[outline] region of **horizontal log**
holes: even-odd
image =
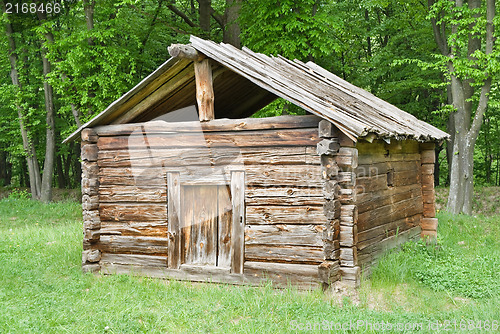
[[[338,198],[340,194],[341,190],[341,186],[339,184],[336,180],[324,180],[323,189],[323,194],[326,200],[333,200]]]
[[[255,279],[269,280],[282,286],[301,284],[305,284],[305,286],[317,286],[319,279],[318,266],[314,265],[279,263],[255,262],[244,262],[244,273],[246,277],[252,277],[251,280],[255,282]]]
[[[357,227],[356,225],[350,226],[345,226],[341,225],[340,228],[340,232],[339,239],[341,248],[344,247],[350,247],[355,246],[358,242],[358,232]]]
[[[335,156],[323,155],[322,155],[320,159],[321,163],[321,167],[322,175],[323,179],[329,180],[334,179],[336,178],[339,172],[340,168],[337,163],[336,160]]]
[[[245,226],[245,245],[271,245],[276,246],[281,245],[294,246],[292,245],[305,246],[323,246],[323,235],[326,227],[322,225],[292,225],[278,224],[276,225],[249,225]]]
[[[410,229],[402,232],[396,235],[391,236],[371,244],[370,246],[365,248],[364,250],[360,251],[358,245],[358,262],[360,266],[367,267],[373,266],[380,257],[386,252],[391,249],[398,247],[403,244],[411,240],[414,240],[420,236],[421,229],[419,225],[415,227]]]
[[[345,170],[354,169],[358,167],[359,160],[358,159],[358,151],[356,148],[348,147],[340,147],[335,157],[338,165],[341,169]]]
[[[87,211],[89,210],[83,210],[82,213],[84,222],[85,221],[100,220],[99,211],[97,210],[93,210]]]
[[[337,154],[338,150],[340,147],[338,140],[334,139],[322,139],[321,141],[317,143],[317,149],[316,151],[318,155],[332,155]]]
[[[340,220],[340,224],[345,226],[349,226],[356,225],[358,220],[358,209],[356,205],[342,205],[341,209]]]
[[[99,174],[102,185],[109,185],[109,177],[115,179],[122,178],[116,185],[131,184],[133,178],[138,187],[143,179],[147,179],[158,178],[158,184],[164,180],[164,175],[169,172],[180,172],[181,183],[190,183],[221,184],[228,183],[231,177],[231,171],[233,168],[224,169],[215,167],[203,166],[191,166],[186,168],[172,167],[174,168],[142,167],[132,167],[113,168],[105,167],[101,168]],[[323,183],[320,167],[313,165],[295,165],[279,166],[265,165],[263,166],[251,165],[237,167],[236,165],[235,170],[241,170],[245,171],[246,184],[249,186],[260,186],[264,187],[281,186],[322,187]],[[129,179],[128,182],[123,180]]]
[[[395,235],[402,233],[402,232],[420,225],[422,217],[421,213],[416,215],[398,220],[389,222],[385,224],[377,226],[373,228],[366,230],[358,232],[358,249],[361,250],[386,238]]]
[[[84,229],[84,241],[91,243],[95,243],[99,241],[100,239],[100,230],[96,230]]]
[[[324,215],[322,206],[272,206],[267,205],[263,206],[246,206],[246,221],[247,225],[264,224],[323,224],[327,221]]]
[[[421,151],[421,163],[424,164],[434,164],[435,162],[435,151],[433,150],[425,150]]]
[[[422,213],[423,210],[422,205],[422,200],[420,196],[408,199],[407,199],[370,210],[358,215],[358,231],[362,231],[382,225],[388,222],[395,221]]]
[[[320,264],[318,268],[319,276],[320,281],[328,285],[332,283],[337,281],[340,277],[340,268],[339,261],[325,261]]]
[[[81,133],[81,140],[84,142],[88,142],[93,143],[97,142],[98,136],[94,129],[90,128],[85,128],[87,129],[83,129]]]
[[[155,221],[143,222],[137,221],[121,222],[103,221],[101,224],[101,235],[111,235],[134,236],[164,237],[164,238],[168,237],[167,229],[168,225],[166,222],[160,221]]]
[[[149,135],[145,136],[139,135],[108,137],[100,137],[97,143],[99,150],[142,149],[153,149],[171,147],[198,147],[202,148],[206,147],[210,148],[215,147],[232,147],[291,146],[310,146],[315,145],[319,140],[316,129],[307,129],[288,129],[268,131],[246,131],[238,133],[230,132],[180,134],[176,133],[161,135]]]
[[[420,150],[435,150],[436,144],[437,143],[431,142],[426,142],[424,143],[420,143]]]
[[[283,165],[294,164],[319,164],[319,157],[312,150],[312,145],[309,150],[308,147],[218,147],[210,149],[201,150],[198,148],[159,148],[152,150],[144,149],[130,150],[126,149],[122,150],[99,151],[98,158],[99,167],[176,167],[180,166],[205,165],[215,166],[233,164],[254,165],[273,164]]]
[[[87,210],[87,211],[91,210],[95,210],[98,209],[99,205],[99,197],[97,196],[92,196],[85,194],[82,197],[82,206],[83,210]]]
[[[351,267],[341,266],[340,269],[341,281],[344,283],[353,287],[358,287],[360,283],[361,269],[359,266]]]
[[[82,265],[82,269],[83,273],[98,273],[101,269],[101,267],[99,263],[93,263],[91,264],[86,264]]]
[[[433,189],[429,190],[423,190],[422,193],[423,202],[426,203],[431,204],[435,203],[435,190]]]
[[[356,173],[352,172],[341,172],[343,171],[339,172],[336,178],[337,182],[345,187],[350,187],[348,186],[355,187],[356,185]]]
[[[88,143],[81,146],[81,159],[84,161],[97,161],[98,153],[98,146],[95,144],[92,144]]]
[[[281,287],[287,287],[290,283],[295,287],[303,289],[313,289],[319,286],[317,265],[307,265],[255,262],[245,262],[244,275],[238,274],[228,274],[215,267],[211,268],[203,267],[198,272],[194,272],[191,267],[187,270],[179,269],[170,269],[154,266],[148,266],[113,264],[103,263],[101,272],[105,274],[130,274],[143,276],[191,281],[246,285],[259,285],[264,284],[270,281],[275,285]]]
[[[101,222],[99,218],[95,219],[89,220],[84,220],[83,225],[83,229],[86,230],[97,230],[101,229]]]
[[[340,250],[340,254],[339,258],[340,262],[340,265],[343,266],[353,267],[358,265],[357,249],[356,246],[352,246],[354,247],[341,247]]]
[[[352,188],[341,188],[339,191],[338,199],[341,203],[343,205],[353,204],[357,202],[357,190]]]
[[[435,166],[434,164],[422,164],[421,167],[421,171],[423,175],[432,175],[434,174],[434,170]]]
[[[436,231],[438,226],[438,219],[436,218],[422,218],[421,221],[420,225],[423,231],[424,230]]]
[[[324,258],[323,247],[305,246],[283,246],[279,245],[275,246],[271,245],[245,244],[245,261],[254,261],[277,262],[303,263],[318,264],[322,262]]]
[[[387,162],[410,161],[420,161],[420,153],[397,153],[386,155],[382,153],[364,153],[359,155],[358,160],[358,165],[368,165],[382,163]]]
[[[324,249],[324,259],[327,260],[338,260],[340,255],[340,245],[339,240],[336,240],[332,242],[325,242]]]
[[[101,264],[115,264],[130,265],[134,266],[139,265],[155,267],[167,267],[167,256],[140,255],[134,254],[119,254],[103,253],[101,259]]]
[[[333,220],[329,220],[324,226],[325,228],[323,232],[323,241],[326,242],[333,242],[339,239],[340,227],[340,221],[337,219]]]
[[[97,162],[83,161],[82,161],[81,165],[82,169],[82,178],[91,179],[96,179],[98,175],[99,171],[99,166],[98,168]]]
[[[423,174],[421,177],[422,186],[423,185],[429,185],[431,189],[432,188],[434,187],[434,175],[430,174]]]
[[[103,253],[139,254],[150,255],[166,256],[168,252],[168,238],[131,236],[101,236],[101,238],[97,245],[98,249]]]
[[[206,56],[200,53],[190,45],[178,44],[173,44],[168,47],[168,51],[171,57],[178,58],[182,58],[190,60],[195,61],[195,62],[203,60]]]
[[[99,188],[99,201],[102,203],[127,202],[138,202],[161,203],[166,203],[167,199],[166,191],[167,192],[166,187],[138,186],[119,186],[121,185],[114,186],[104,185]]]
[[[436,211],[434,203],[424,203],[423,206],[423,216],[427,218],[434,218],[436,215]]]
[[[357,205],[358,209],[358,213],[361,214],[375,209],[381,207],[404,200],[410,199],[421,196],[421,190],[420,185],[417,184],[413,185],[397,187],[394,187],[384,190],[376,192],[364,193],[358,195],[358,200]]]
[[[341,204],[340,200],[326,200],[324,203],[324,213],[326,218],[330,220],[333,219],[338,219],[340,216]]]
[[[246,205],[293,205],[300,206],[304,205],[309,206],[322,205],[324,201],[322,193],[322,189],[318,188],[281,187],[267,187],[263,188],[251,187],[247,187],[245,195]]]
[[[199,133],[200,131],[207,132],[236,131],[263,130],[291,129],[304,128],[317,128],[319,122],[321,118],[313,115],[299,116],[286,115],[282,116],[262,118],[228,119],[217,119],[205,122],[194,121],[180,122],[151,121],[144,123],[134,123],[101,126],[93,128],[99,136],[108,136],[127,135],[134,134],[138,135],[149,134],[163,134],[171,132],[189,132]]]
[[[90,263],[95,263],[100,261],[101,259],[101,252],[98,250],[94,249],[90,249],[88,250],[84,250],[82,253],[82,262],[83,264]]]
[[[420,161],[416,160],[411,161],[403,161],[385,162],[381,162],[373,164],[363,164],[358,166],[356,170],[356,174],[358,178],[371,177],[379,175],[384,175],[390,170],[394,170],[395,172],[412,171],[419,171],[421,167]]]
[[[101,203],[99,209],[101,221],[162,221],[167,222],[167,212],[166,203],[162,204],[130,203]]]

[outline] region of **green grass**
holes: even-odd
[[[45,205],[22,198],[15,199],[11,197],[0,202],[0,333],[256,333],[288,333],[297,324],[326,325],[353,322],[354,326],[350,333],[377,332],[375,328],[366,327],[366,323],[423,323],[423,333],[435,333],[428,323],[448,321],[482,320],[500,321],[500,271],[500,217],[471,217],[440,214],[439,247],[408,243],[400,252],[390,252],[381,261],[370,280],[365,280],[357,293],[339,295],[317,291],[307,292],[290,289],[278,290],[271,287],[244,287],[209,284],[200,284],[133,277],[126,275],[98,276],[81,273],[81,249],[82,226],[79,205],[71,201]],[[414,332],[409,330],[389,332]]]

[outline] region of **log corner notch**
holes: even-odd
[[[421,165],[421,177],[422,189],[423,211],[423,217],[420,225],[422,230],[421,233],[421,238],[425,239],[429,242],[434,242],[437,237],[437,233],[438,219],[436,218],[434,181],[435,155],[435,142],[420,143]]]
[[[317,152],[320,156],[324,182],[324,192],[325,202],[324,207],[325,215],[328,220],[327,225],[327,231],[333,231],[333,235],[325,238],[325,262],[320,265],[320,278],[326,278],[325,268],[333,268],[337,271],[335,275],[329,274],[329,282],[322,281],[324,286],[332,282],[332,275],[349,286],[358,287],[360,282],[360,270],[357,259],[357,218],[356,195],[356,177],[355,170],[357,166],[357,151],[352,141],[345,140],[344,136],[333,124],[326,120],[322,120],[319,124],[319,137],[323,139],[317,144]],[[327,263],[333,261],[336,265]],[[333,252],[326,250],[333,249]]]
[[[213,120],[215,118],[214,109],[214,94],[213,85],[212,66],[210,60],[204,55],[200,53],[190,45],[174,44],[167,48],[172,57],[192,60],[194,64],[194,68],[196,85],[196,96],[199,116],[199,120],[202,122]]]
[[[97,141],[98,137],[96,133],[93,129],[84,129],[81,134],[82,141],[81,146],[82,172],[82,198],[83,220],[83,232],[84,236],[83,241],[82,268],[84,272],[98,272],[100,268],[99,262],[101,257],[101,253],[97,248],[97,244],[100,239],[100,234],[101,224],[99,212],[99,198],[98,194],[99,186],[98,174],[99,170],[97,163],[97,152],[98,154]]]
[[[320,157],[321,161],[321,166],[324,183],[323,196],[324,194],[324,213],[327,220],[323,237],[324,257],[324,261],[319,265],[318,270],[320,282],[325,290],[340,277],[340,243],[339,239],[340,229],[340,216],[341,204],[339,198],[339,184],[337,180],[339,172],[339,168],[336,161],[336,156],[340,147],[339,142],[338,133],[332,123],[322,119],[319,123],[319,136],[322,140],[317,145],[317,153]]]

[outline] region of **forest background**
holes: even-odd
[[[81,179],[78,142],[62,144],[63,139],[127,91],[169,58],[167,47],[173,43],[188,43],[190,34],[240,47],[244,45],[254,51],[314,62],[352,83],[451,134],[451,140],[436,148],[437,164],[435,184],[450,186],[448,211],[471,213],[473,185],[500,185],[500,51],[497,26],[499,22],[494,0],[406,0],[147,0],[143,1],[127,0],[65,0],[61,1],[0,1],[3,11],[0,38],[0,187],[29,187],[33,198],[46,202],[52,199],[52,188],[79,188]],[[257,113],[255,117],[305,113],[299,108],[279,99]]]

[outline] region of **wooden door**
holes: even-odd
[[[181,240],[181,252],[180,256],[182,264],[206,266],[213,266],[225,268],[230,268],[231,264],[231,240],[232,206],[229,187],[225,185],[189,185],[181,186],[181,210],[180,214]]]

